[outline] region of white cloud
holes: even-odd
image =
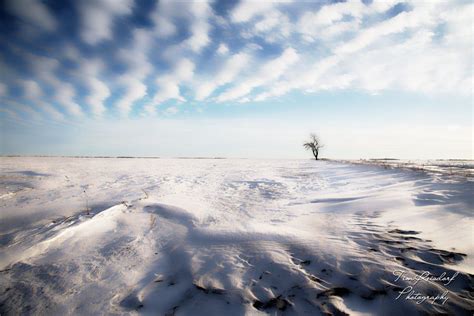
[[[179,86],[190,80],[194,73],[195,64],[188,59],[181,59],[175,66],[171,74],[159,77],[156,80],[159,89],[156,95],[154,96],[153,101],[156,105],[170,99],[176,99],[182,101],[186,100],[181,96]]]
[[[184,41],[184,46],[188,46],[191,50],[195,52],[199,52],[211,42],[209,34],[211,27],[209,20],[212,15],[212,9],[208,2],[189,2],[188,5],[189,12],[191,16],[190,19],[191,21],[189,27],[191,35],[188,39]]]
[[[469,93],[468,87],[464,86],[463,80],[467,76],[464,52],[450,49],[433,43],[433,33],[425,31],[419,31],[405,42],[387,47],[383,47],[365,52],[361,52],[354,57],[358,59],[357,63],[347,61],[341,66],[349,68],[356,77],[356,84],[367,91],[397,90],[427,93],[452,92],[456,91]],[[409,61],[405,57],[409,55]]]
[[[62,47],[62,54],[66,60],[75,61],[80,59],[81,57],[80,53],[76,46],[75,46],[71,44],[67,44]]]
[[[219,68],[220,70],[214,75],[212,80],[208,81],[201,82],[196,85],[196,99],[201,101],[207,98],[217,88],[228,83],[232,82],[243,69],[242,65],[247,64],[250,60],[250,56],[245,53],[239,53],[232,56]]]
[[[106,109],[104,102],[111,94],[110,90],[104,81],[100,80],[99,76],[104,67],[102,61],[96,59],[94,60],[86,59],[82,58],[80,62],[79,73],[78,75],[89,90],[89,93],[85,99],[87,104],[90,106],[92,114],[97,117],[102,116]]]
[[[51,104],[42,101],[38,101],[37,104],[43,111],[47,113],[53,118],[56,120],[60,121],[64,121],[64,115],[53,107]]]
[[[339,54],[343,54],[352,53],[368,46],[380,39],[388,35],[399,33],[401,33],[410,28],[415,28],[424,23],[428,23],[433,21],[429,15],[424,11],[413,11],[409,12],[403,12],[392,18],[384,21],[366,29],[362,29],[359,35],[358,35],[352,40],[339,47],[335,52]]]
[[[177,29],[172,20],[172,12],[169,12],[170,6],[168,1],[160,1],[155,9],[151,15],[151,19],[154,24],[154,33],[160,38],[164,38],[169,37],[177,33]]]
[[[6,113],[8,115],[12,118],[16,120],[20,120],[20,119],[19,115],[15,112],[9,109],[4,108],[0,108],[0,112]]]
[[[302,27],[308,27],[313,30],[319,27],[329,25],[341,21],[344,17],[349,16],[359,19],[364,11],[365,5],[360,1],[354,0],[356,1],[350,0],[352,1],[341,2],[329,5],[325,5],[321,7],[321,9],[316,12],[308,12],[304,14],[301,18],[300,22],[302,25]]]
[[[59,57],[53,54],[49,57],[34,55],[16,47],[17,53],[25,55],[33,76],[21,79],[15,68],[0,59],[1,81],[10,84],[7,80],[21,83],[25,99],[35,101],[35,108],[56,118],[66,115],[81,117],[84,108],[94,116],[101,116],[107,111],[105,103],[115,88],[122,93],[115,106],[123,117],[127,117],[140,101],[144,101],[146,112],[155,113],[155,107],[169,100],[188,102],[187,91],[192,91],[194,100],[210,102],[256,102],[284,95],[294,90],[304,93],[312,93],[323,90],[357,90],[372,94],[388,90],[435,95],[441,93],[472,95],[473,65],[472,53],[473,37],[472,25],[474,5],[467,3],[410,1],[401,6],[401,12],[389,11],[398,0],[374,1],[369,4],[353,0],[335,3],[306,4],[282,2],[244,0],[237,4],[226,21],[213,10],[209,2],[160,1],[149,15],[153,26],[133,28],[129,42],[117,48],[113,61],[121,63],[125,71],[118,73],[106,59],[98,60],[91,46],[87,58],[72,42],[62,45]],[[113,26],[117,20],[132,12],[132,0],[118,2],[111,0],[77,2],[81,19],[80,35],[84,42],[94,45],[114,37]],[[40,30],[54,30],[57,24],[45,5],[35,0],[8,1],[8,11]],[[24,4],[40,7],[38,16],[31,17]],[[77,69],[65,68],[66,62],[78,63]],[[217,51],[201,54],[211,44]],[[268,57],[277,50],[284,50],[279,57]],[[0,83],[0,95],[6,95],[6,86]],[[80,89],[76,84],[86,88],[85,95],[79,95]],[[214,44],[211,37],[215,28],[217,37]],[[171,66],[169,70],[163,69],[165,63]],[[228,46],[232,42],[232,53]]]
[[[282,4],[286,4],[292,1],[254,1],[242,0],[231,13],[231,20],[238,24],[243,23],[243,28],[240,34],[243,38],[248,40],[256,36],[258,36],[266,41],[270,43],[275,43],[279,41],[287,39],[293,31],[293,26],[288,16],[279,9]]]
[[[394,90],[411,91],[420,93],[460,93],[467,94],[472,93],[470,85],[465,84],[473,78],[468,69],[472,69],[472,56],[467,46],[472,45],[472,29],[469,36],[463,37],[462,44],[450,41],[453,22],[461,18],[460,11],[469,12],[465,21],[472,20],[473,5],[468,5],[464,7],[451,8],[449,3],[442,2],[436,5],[420,3],[411,11],[402,13],[391,19],[375,25],[364,31],[352,41],[343,45],[335,50],[342,54],[347,54],[341,61],[339,69],[351,74],[354,78],[353,86],[372,92],[387,90]],[[434,29],[441,23],[446,23],[444,34],[445,39],[436,39]],[[411,31],[401,39],[395,35],[408,30]]]
[[[27,57],[38,79],[47,85],[54,89],[53,96],[51,97],[52,101],[59,103],[64,108],[72,115],[78,117],[83,115],[82,108],[75,102],[76,92],[74,87],[72,84],[58,78],[56,72],[60,64],[58,60],[52,58],[28,54]]]
[[[198,53],[211,42],[209,35],[211,28],[210,20],[214,15],[210,3],[206,1],[193,1],[189,2],[173,1],[166,0],[159,2],[151,18],[154,23],[154,32],[158,38],[166,38],[176,34],[178,30],[173,20],[185,20],[189,34],[187,38],[179,44],[179,49],[188,49],[193,52]]]
[[[259,33],[265,33],[270,31],[278,27],[283,25],[288,26],[289,22],[288,17],[284,14],[277,10],[272,10],[267,14],[259,21],[254,26],[255,30]],[[283,35],[288,37],[289,33],[289,28],[283,30]]]
[[[53,107],[52,105],[46,102],[42,101],[39,101],[35,103],[36,105],[49,115],[49,116],[58,121],[64,121],[65,119],[64,115]]]
[[[267,32],[273,29],[281,23],[283,17],[287,17],[280,12],[276,10],[272,10],[269,14],[267,14],[260,20],[256,23],[255,23],[254,27],[257,32]]]
[[[202,49],[210,43],[209,33],[210,29],[209,19],[213,16],[212,9],[208,2],[196,2],[186,3],[170,1],[160,1],[150,17],[154,24],[152,30],[136,29],[134,33],[132,46],[119,52],[120,58],[125,61],[129,68],[127,72],[119,78],[119,82],[126,87],[125,95],[118,101],[117,105],[123,115],[128,115],[134,103],[147,95],[147,87],[143,82],[155,67],[148,60],[148,55],[151,43],[157,38],[164,38],[172,36],[178,31],[172,19],[183,18],[187,20],[189,25],[190,36],[172,49],[168,47],[173,65],[171,73],[159,76],[155,81],[158,86],[158,91],[153,97],[151,103],[145,106],[145,110],[150,113],[154,113],[156,105],[170,99],[185,101],[181,95],[179,86],[189,81],[194,73],[194,63],[187,58],[182,57],[183,48],[199,53]]]
[[[292,1],[271,1],[265,0],[257,1],[247,0],[243,0],[239,2],[239,3],[231,13],[231,18],[233,22],[240,23],[248,22],[255,17],[263,15],[270,10],[278,5],[284,3],[288,3]]]
[[[331,56],[320,60],[307,66],[305,62],[303,66],[297,67],[295,72],[290,72],[281,80],[269,85],[268,89],[255,97],[254,101],[262,101],[271,97],[281,96],[295,89],[307,90],[312,88],[314,89],[322,82],[326,85],[326,89],[330,89],[327,86],[327,73],[334,68],[340,61],[339,57],[335,56]]]
[[[185,99],[181,96],[179,86],[179,82],[174,80],[170,77],[162,77],[164,78],[159,78],[156,82],[159,87],[159,91],[158,92],[153,99],[154,103],[158,104],[170,99],[175,99],[181,101],[185,101]]]
[[[181,95],[179,86],[189,81],[194,73],[194,63],[187,58],[180,57],[183,47],[197,53],[210,43],[209,33],[210,29],[209,19],[213,16],[212,9],[208,2],[197,2],[185,3],[170,1],[160,1],[150,17],[154,24],[153,29],[136,29],[133,34],[133,41],[132,46],[119,52],[119,56],[128,66],[128,72],[119,78],[119,83],[127,87],[124,96],[118,101],[117,106],[124,116],[128,115],[134,103],[147,95],[147,87],[144,82],[154,69],[147,56],[155,38],[163,38],[172,36],[178,31],[173,22],[174,18],[186,18],[189,24],[190,36],[172,50],[171,59],[174,64],[170,74],[159,76],[155,81],[158,86],[158,91],[153,97],[151,103],[144,107],[147,112],[154,113],[155,106],[169,99],[185,101]]]
[[[250,38],[254,36],[259,36],[269,43],[276,43],[284,40],[288,38],[292,33],[294,28],[287,15],[275,9],[273,9],[263,14],[252,26],[252,29],[245,33],[245,37],[246,36]]]
[[[148,54],[150,49],[150,45],[154,37],[153,31],[141,29],[136,29],[133,33],[133,38],[131,46],[123,49],[119,51],[119,58],[123,60],[129,68],[126,73],[120,76],[118,80],[119,84],[125,87],[125,93],[116,104],[122,116],[127,116],[135,103],[147,95],[147,87],[144,83],[144,81],[151,73],[153,69],[153,65],[148,61]]]
[[[32,80],[22,80],[21,79],[20,84],[22,86],[23,92],[23,96],[28,99],[32,100],[36,100],[41,98],[43,95],[42,91],[37,82],[36,82]]]
[[[164,112],[165,114],[170,115],[174,115],[178,113],[179,111],[179,109],[175,106],[174,106],[167,108]]]
[[[0,97],[6,96],[8,92],[8,89],[6,85],[2,83],[0,83]]]
[[[192,29],[192,34],[184,43],[184,45],[189,47],[192,51],[199,52],[211,42],[208,34],[209,32],[210,26],[207,22],[199,21],[193,24]]]
[[[176,26],[173,23],[173,22],[168,19],[164,17],[159,17],[155,22],[156,28],[155,26],[155,31],[157,36],[163,38],[169,37],[173,35],[177,32]]]
[[[29,23],[36,27],[40,28],[47,31],[54,31],[57,27],[57,23],[51,14],[48,9],[41,1],[35,0],[8,0],[6,3],[6,7],[12,14]]]
[[[57,89],[54,97],[57,102],[64,106],[69,113],[75,116],[82,116],[83,114],[81,107],[75,102],[76,93],[74,88],[72,84],[66,83],[61,83]]]
[[[287,48],[280,56],[263,64],[256,74],[247,78],[240,82],[235,86],[225,91],[216,98],[217,102],[222,102],[234,100],[246,96],[255,88],[270,83],[275,80],[276,80],[293,64],[299,60],[299,56],[294,48]]]
[[[64,120],[64,115],[58,111],[52,106],[48,103],[43,101],[44,94],[41,88],[37,82],[32,80],[20,80],[19,82],[23,90],[23,97],[30,101],[35,105],[40,108],[50,116],[55,119],[60,121]]]
[[[185,98],[181,95],[180,86],[190,82],[194,74],[195,65],[190,59],[183,58],[176,63],[170,74],[158,77],[155,81],[158,87],[158,92],[153,96],[152,103],[145,106],[145,111],[151,114],[154,114],[156,105],[157,105],[168,100],[174,99],[180,101],[185,101]]]
[[[349,1],[323,5],[319,10],[306,12],[300,16],[296,24],[296,29],[306,41],[311,42],[323,39],[328,40],[347,32],[358,32],[364,18],[385,12],[400,1],[394,0],[374,1],[370,4],[365,4],[359,0],[349,0]]]
[[[133,0],[123,0],[119,1],[111,0],[83,0],[78,2],[77,2],[81,20],[81,36],[84,42],[91,45],[94,45],[104,40],[111,39],[113,31],[113,25],[115,18],[132,13],[132,8]]]
[[[221,55],[227,55],[229,51],[229,49],[227,45],[223,43],[221,43],[218,48],[217,51],[218,54]]]
[[[352,32],[357,32],[352,39],[341,42],[335,41],[329,35],[326,43],[320,41],[330,53],[318,60],[309,62],[311,54],[304,56],[301,63],[295,66],[278,81],[270,83],[267,89],[252,100],[259,101],[283,95],[294,89],[306,92],[313,92],[323,90],[353,89],[364,90],[370,93],[377,93],[384,90],[405,91],[430,94],[445,93],[460,93],[465,95],[472,93],[472,60],[471,47],[473,42],[472,29],[465,27],[472,21],[473,5],[457,6],[445,2],[433,3],[424,3],[413,2],[411,12],[402,12],[389,19],[361,28],[359,22],[354,22]],[[340,12],[361,12],[357,17],[362,19],[362,15],[387,10],[390,6],[372,5],[356,11],[339,9],[337,13],[325,15],[323,21],[317,22],[322,25],[331,21],[329,28],[339,27],[343,23],[342,29],[349,28],[341,18]],[[445,26],[440,38],[436,38],[436,28],[440,25]],[[318,34],[312,34],[311,40],[317,38]],[[348,5],[348,2],[329,6]],[[321,26],[322,33],[328,29]]]
[[[8,100],[4,102],[12,109],[13,108],[15,113],[16,112],[22,112],[28,115],[32,118],[36,120],[41,120],[42,118],[41,114],[32,107],[16,101],[15,101]]]
[[[147,87],[139,80],[133,77],[127,76],[122,76],[119,80],[119,82],[127,87],[125,94],[121,96],[120,100],[118,101],[116,105],[120,111],[123,116],[127,116],[130,112],[134,103],[139,100],[146,96],[147,91]]]
[[[176,65],[174,71],[174,79],[186,81],[190,80],[194,73],[195,64],[190,60],[188,59],[181,59]]]
[[[106,109],[104,103],[104,102],[111,94],[109,89],[106,84],[102,81],[96,78],[89,78],[88,85],[90,92],[89,96],[86,98],[86,102],[91,105],[92,113],[96,116],[100,116],[104,113]]]
[[[148,55],[151,48],[151,44],[155,38],[169,37],[175,34],[177,30],[173,22],[173,18],[179,17],[188,19],[190,25],[191,35],[179,45],[179,49],[187,48],[194,52],[198,52],[211,42],[208,36],[210,27],[208,20],[212,14],[212,10],[209,4],[205,2],[195,2],[184,4],[179,2],[161,1],[150,16],[155,26],[151,29],[136,29],[133,34],[132,45],[128,48],[119,51],[119,56],[128,66],[127,73],[121,76],[118,81],[122,85],[126,87],[125,93],[118,102],[117,106],[124,117],[128,115],[134,103],[138,101],[147,95],[147,87],[144,81],[152,73],[154,66],[149,62]],[[147,112],[154,113],[154,106],[169,99],[184,100],[180,93],[179,86],[190,80],[194,72],[194,64],[188,58],[180,58],[174,52],[172,58],[174,65],[171,74],[159,76],[155,81],[158,86],[158,91],[152,99],[152,103],[144,107]]]

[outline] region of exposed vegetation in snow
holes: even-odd
[[[468,178],[449,173],[428,173],[376,165],[342,163],[330,161],[298,160],[164,159],[5,158],[1,159],[0,226],[0,314],[109,314],[230,315],[272,313],[307,314],[368,314],[377,315],[427,313],[469,314],[472,307],[473,244],[472,237],[474,183]],[[443,275],[453,280],[437,279]]]

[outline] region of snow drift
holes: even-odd
[[[310,314],[391,315],[423,313],[470,314],[473,306],[472,293],[473,246],[472,237],[473,181],[457,174],[442,174],[322,161],[284,160],[141,159],[2,158],[2,176],[0,236],[0,314],[131,314],[175,315]]]

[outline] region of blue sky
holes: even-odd
[[[107,0],[62,1],[8,0],[2,2],[0,13],[0,120],[1,134],[0,153],[5,154],[180,156],[212,156],[278,158],[302,158],[308,156],[301,145],[309,132],[317,132],[325,144],[323,156],[338,158],[394,157],[405,158],[472,158],[472,134],[473,5],[468,1],[304,1],[216,1],[212,2]]]

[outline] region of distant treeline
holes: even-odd
[[[80,156],[76,155],[72,156],[56,155],[0,155],[0,157],[35,157],[58,158],[93,158],[116,159],[162,159],[162,157],[156,156]],[[169,157],[172,159],[226,159],[228,158],[222,157]]]

